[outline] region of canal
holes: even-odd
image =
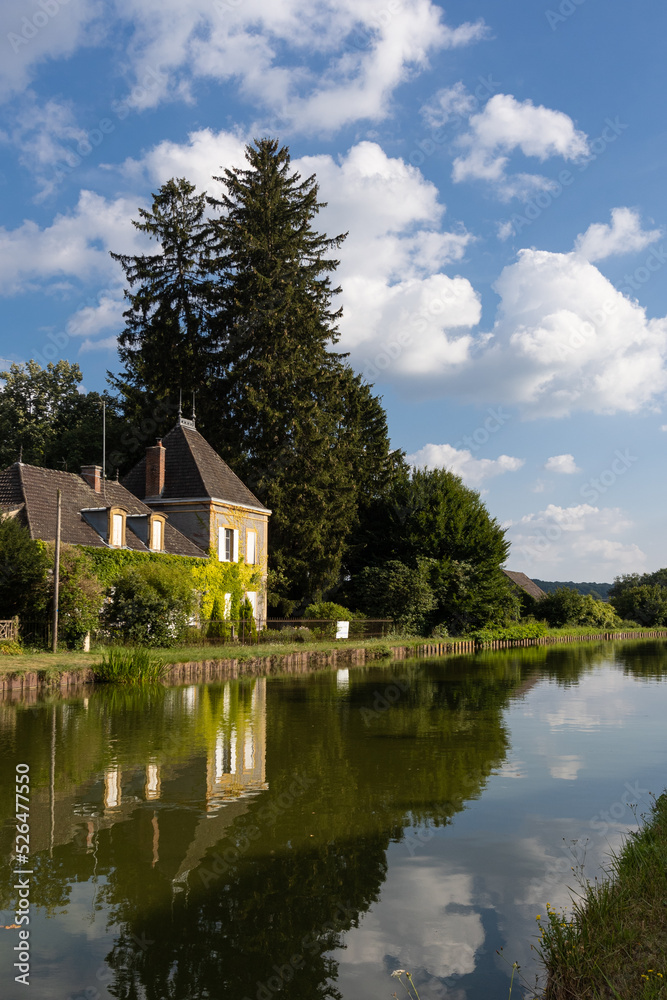
[[[423,999],[506,1000],[514,960],[529,983],[536,982],[536,916],[550,906],[566,907],[582,870],[590,878],[667,783],[667,645],[662,642],[623,642],[535,648],[177,688],[134,691],[99,687],[67,699],[43,697],[30,704],[0,702],[1,800],[0,995],[7,1000],[30,995],[41,1000],[204,1000],[318,1000],[385,1000],[402,991],[392,971],[409,969]],[[16,863],[15,767],[30,776],[28,864]],[[17,958],[28,956],[30,991],[15,981]]]

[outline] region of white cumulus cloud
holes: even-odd
[[[407,462],[417,468],[444,468],[460,476],[465,484],[472,487],[477,487],[487,479],[504,473],[518,471],[524,464],[525,460],[507,455],[501,455],[496,459],[475,458],[468,449],[458,449],[448,444],[427,444],[416,452],[407,456]]]
[[[642,229],[639,213],[627,207],[613,208],[611,215],[612,220],[610,225],[594,223],[584,233],[577,237],[575,244],[575,250],[591,262],[612,256],[640,251],[661,237],[663,231],[659,229],[646,231]]]
[[[167,98],[189,99],[195,79],[234,80],[243,96],[273,115],[273,122],[308,131],[330,131],[361,119],[379,120],[388,114],[393,92],[413,71],[427,67],[431,53],[472,44],[488,35],[482,20],[451,27],[444,23],[440,8],[430,0],[392,0],[382,9],[372,0],[326,0],[307,6],[297,0],[245,0],[240,4],[211,0],[116,0],[116,9],[133,29],[128,51],[129,62],[137,79],[150,67],[159,67],[166,74],[162,88],[140,96],[138,106],[153,106]]]
[[[571,454],[563,454],[561,455],[553,456],[548,459],[544,467],[547,471],[562,474],[574,474],[582,471],[576,465],[574,458]]]
[[[588,151],[588,137],[576,128],[571,118],[563,112],[535,105],[529,100],[519,102],[510,94],[495,94],[480,113],[471,117],[468,131],[459,137],[458,144],[464,152],[453,161],[453,181],[484,180],[494,185],[499,195],[506,200],[519,195],[526,196],[534,191],[548,188],[552,182],[537,174],[522,174],[508,175],[507,170],[510,154],[518,149],[524,156],[535,158],[542,162],[551,157],[558,156],[567,160],[583,159]]]
[[[508,525],[507,536],[512,545],[511,556],[512,565],[540,579],[562,579],[561,571],[566,570],[567,578],[580,579],[612,580],[616,575],[644,570],[647,556],[632,539],[634,524],[620,508],[601,508],[584,503],[567,507],[550,504],[543,510],[525,515]]]

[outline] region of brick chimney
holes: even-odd
[[[158,439],[157,445],[146,449],[146,467],[145,496],[148,497],[160,496],[164,488],[165,476],[166,452],[161,440],[162,439]]]
[[[90,487],[97,493],[101,493],[102,485],[102,470],[101,466],[93,465],[81,466],[81,476]]]

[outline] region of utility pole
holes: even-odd
[[[53,608],[52,649],[53,654],[57,652],[58,636],[59,592],[59,570],[61,539],[61,490],[57,489],[56,525],[55,549],[54,566],[54,585]]]

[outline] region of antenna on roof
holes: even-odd
[[[179,406],[178,410],[179,424],[182,417],[182,389],[183,388],[179,389]]]
[[[193,391],[192,396],[192,421],[194,425],[196,417],[195,410],[195,401],[196,393],[197,392]]]

